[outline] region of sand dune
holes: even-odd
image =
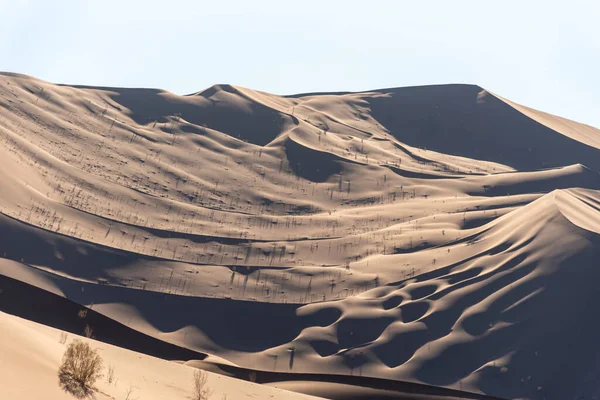
[[[0,78],[0,186],[0,274],[10,280],[87,307],[101,315],[145,336],[221,361],[209,363],[269,373],[313,374],[402,381],[503,398],[566,399],[600,394],[595,378],[597,366],[595,286],[600,227],[600,130],[520,106],[474,85],[447,85],[376,90],[367,92],[278,96],[228,85],[218,85],[184,97],[154,89],[95,88],[55,85],[22,75],[2,74]],[[344,398],[345,387],[330,392],[329,396]],[[300,384],[287,381],[281,387],[296,387]]]
[[[0,397],[8,399],[74,399],[72,395],[62,390],[57,383],[57,371],[65,348],[72,340],[77,339],[87,342],[100,353],[104,363],[104,377],[97,382],[95,398],[99,400],[125,398],[128,390],[132,390],[130,398],[158,399],[189,399],[193,391],[193,368],[126,350],[87,338],[70,335],[65,344],[60,343],[61,331],[2,313],[0,313],[0,333],[3,339],[0,343],[0,372],[3,378],[0,388]],[[318,399],[315,397],[291,392],[226,377],[208,372],[207,385],[215,398],[242,399],[262,398],[269,399]],[[115,380],[110,384],[107,379],[109,365],[114,369]]]

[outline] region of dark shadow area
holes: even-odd
[[[320,396],[334,400],[373,400],[386,399],[419,400],[503,400],[496,397],[414,383],[358,376],[319,374],[303,374],[255,371],[255,382],[261,384],[267,384],[271,386],[282,387],[293,391]],[[248,380],[250,370],[223,365],[218,366],[229,375]],[[306,382],[308,385],[299,385]],[[298,385],[293,385],[295,381]]]
[[[98,340],[124,348],[157,357],[170,360],[202,359],[206,356],[202,353],[183,348],[157,339],[130,328],[116,321],[67,299],[23,282],[5,276],[0,274],[0,311],[75,334],[84,335],[85,326],[89,325],[94,329],[93,337]],[[78,313],[83,309],[87,310],[86,318],[79,318]]]
[[[161,332],[173,332],[190,325],[196,327],[216,344],[237,351],[246,351],[250,352],[261,351],[291,342],[302,330],[316,323],[311,315],[297,316],[296,311],[299,306],[292,304],[271,303],[185,296],[116,286],[92,284],[84,282],[77,282],[61,279],[55,279],[48,275],[67,297],[80,304],[107,304],[118,303],[127,304],[135,308],[143,319]],[[333,309],[321,315],[325,323],[332,320],[339,311]],[[104,327],[100,325],[94,329],[99,336]],[[243,338],[240,337],[239,326],[244,326]],[[85,328],[80,325],[78,329]]]
[[[400,306],[401,313],[402,322],[407,323],[417,320],[427,313],[430,307],[429,303],[425,301],[418,301],[414,302],[410,302],[404,305]]]
[[[385,365],[391,368],[394,368],[407,362],[415,353],[422,346],[426,345],[429,339],[425,327],[420,327],[420,329],[418,330],[403,332],[399,334],[391,336],[388,341],[374,344],[372,351],[374,355],[378,357]]]
[[[558,189],[581,188],[600,190],[600,174],[582,165],[575,165],[562,169],[555,169],[540,171],[533,173],[522,173],[516,172],[485,176],[485,184],[481,186],[481,190],[466,190],[467,195],[490,196],[500,196],[539,193],[547,193]],[[474,182],[484,182],[481,178],[469,178],[464,181]]]
[[[89,387],[78,382],[72,375],[61,370],[60,369],[58,375],[59,381],[59,385],[61,389],[73,396],[79,399],[88,398],[93,398],[96,391],[93,387]]]
[[[58,271],[65,272],[73,276],[79,276],[91,279],[101,278],[109,280],[110,276],[104,272],[104,267],[117,268],[131,263],[137,260],[151,259],[140,255],[117,250],[107,247],[90,243],[61,234],[44,230],[21,221],[15,220],[3,214],[0,214],[0,230],[5,233],[0,242],[0,257],[35,265],[43,265]]]
[[[337,353],[339,349],[339,345],[333,341],[323,340],[312,340],[308,342],[314,350],[322,357],[330,356]]]
[[[392,309],[397,307],[401,304],[402,304],[405,299],[402,295],[395,294],[395,295],[390,296],[382,303],[382,307],[386,310]]]
[[[326,327],[336,322],[343,315],[342,311],[338,308],[334,306],[328,306],[326,307],[319,307],[319,309],[311,313],[310,316],[313,325],[316,326]]]
[[[390,165],[383,165],[399,176],[406,178],[417,179],[438,180],[461,179],[461,176],[450,176],[452,175],[445,176],[441,171],[439,176],[431,173],[412,171],[402,168],[400,168]]]
[[[69,300],[25,283],[0,275],[0,311],[69,332],[79,334],[83,333],[85,323],[95,327],[94,339],[134,351],[169,360],[204,360],[206,355],[155,339],[125,326],[90,309],[83,320],[76,315],[83,307]],[[331,399],[347,400],[378,399],[409,399],[470,400],[474,399],[489,400],[501,400],[497,398],[426,385],[366,377],[320,374],[304,374],[258,371],[222,364],[216,364],[210,371],[263,384],[276,382],[307,381],[318,383],[338,383],[348,386],[339,392],[332,392],[328,389]],[[61,383],[65,389],[84,397],[91,392],[77,387],[75,383],[65,376]],[[348,395],[348,387],[354,395]]]
[[[399,88],[376,91],[387,96],[368,97],[364,98],[370,103],[372,116],[400,141],[408,145],[453,155],[495,162],[510,166],[519,170],[535,170],[543,168],[557,167],[581,163],[595,170],[600,170],[600,160],[597,149],[571,139],[531,119],[494,96],[488,94],[478,100],[478,94],[484,89],[474,85],[438,85]]]
[[[569,366],[575,363],[585,371],[598,371],[600,351],[597,347],[582,344],[595,343],[600,324],[597,318],[600,308],[596,300],[600,293],[596,284],[599,273],[597,267],[600,245],[598,237],[589,235],[590,245],[562,262],[561,270],[548,275],[531,273],[545,269],[537,260],[527,260],[520,256],[508,261],[493,273],[463,281],[433,296],[442,298],[464,285],[471,285],[476,289],[454,302],[447,311],[434,312],[422,319],[432,333],[432,339],[446,335],[467,309],[503,289],[502,295],[493,297],[493,301],[480,311],[463,317],[459,324],[473,338],[468,344],[459,342],[450,345],[440,354],[424,363],[416,373],[416,378],[432,385],[447,385],[457,382],[488,363],[478,379],[481,390],[498,394],[507,398],[524,397],[535,399],[552,399],[579,398],[573,394],[580,392],[586,378]],[[491,365],[491,361],[510,353],[512,356],[504,363]],[[488,282],[481,287],[482,278]]]
[[[433,284],[427,284],[429,285],[420,286],[413,289],[408,290],[409,293],[411,297],[411,300],[417,300],[428,296],[432,294],[437,290],[438,286],[439,285]]]
[[[490,213],[488,216],[478,217],[474,217],[470,216],[468,220],[466,218],[460,226],[461,229],[465,230],[477,228],[481,227],[491,222],[498,217]]]
[[[350,348],[370,342],[378,338],[381,334],[394,320],[394,318],[388,317],[379,317],[375,318],[353,318],[347,317],[341,320],[337,324],[337,337],[339,345],[339,348]]]
[[[343,163],[348,161],[330,153],[318,151],[304,146],[288,138],[284,144],[285,153],[291,170],[298,176],[313,182],[324,182],[334,175],[338,175],[342,172]]]
[[[101,279],[110,282],[113,278],[106,271],[140,261],[158,261],[161,257],[152,257],[125,251],[89,242],[54,232],[48,231],[4,215],[0,213],[0,229],[8,234],[2,236],[0,243],[0,257],[34,265],[43,265],[70,275],[94,280]],[[215,243],[231,245],[243,245],[250,242],[245,239],[194,235],[178,232],[148,228],[142,228],[158,237],[165,238],[185,238],[196,243]],[[260,240],[253,240],[254,243],[264,242]],[[262,270],[270,267],[261,267]]]
[[[138,124],[145,125],[158,121],[160,123],[176,120],[178,115],[184,120],[192,124],[205,127],[225,133],[232,137],[258,145],[263,146],[275,139],[283,130],[285,120],[289,118],[275,110],[248,98],[234,87],[227,85],[215,85],[194,95],[178,96],[159,89],[141,89],[77,86],[71,87],[93,90],[106,90],[112,92],[109,97],[124,108],[119,110],[126,113]]]

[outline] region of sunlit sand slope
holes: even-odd
[[[245,367],[265,371],[363,376],[421,383],[507,398],[566,399],[600,394],[595,378],[599,348],[595,342],[596,291],[600,219],[600,130],[527,108],[472,85],[447,85],[376,90],[368,92],[279,96],[223,84],[184,97],[154,89],[95,88],[55,85],[22,75],[2,74],[0,80],[0,274],[77,302],[146,335]]]

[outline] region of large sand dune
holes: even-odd
[[[206,357],[203,367],[252,369],[264,373],[306,374],[331,378],[325,391],[310,393],[340,398],[359,392],[338,379],[400,381],[504,398],[567,399],[600,395],[596,315],[600,226],[600,130],[520,106],[474,85],[451,85],[388,89],[357,93],[309,94],[283,97],[223,84],[181,97],[162,90],[58,86],[23,75],[0,74],[0,263],[1,285],[12,285],[0,299],[4,311],[15,301],[26,302],[33,308],[55,295],[98,312],[97,332],[112,322],[139,334],[158,355],[159,340],[174,347],[160,349],[161,356],[177,349]],[[279,386],[307,391],[301,380],[287,380]],[[24,285],[31,298],[20,298],[14,282]],[[121,343],[107,334],[106,341],[128,347],[136,340]],[[458,396],[456,392],[435,392],[435,396]],[[36,320],[34,310],[17,311]]]
[[[0,387],[0,396],[4,399],[54,399],[67,400],[75,398],[59,387],[56,373],[66,346],[75,339],[89,343],[92,348],[96,349],[103,359],[103,376],[96,385],[97,390],[94,396],[98,400],[121,399],[130,394],[129,398],[162,400],[169,399],[177,400],[189,399],[193,391],[193,368],[166,361],[82,337],[67,336],[66,344],[60,343],[61,331],[0,312],[0,333],[3,339],[0,343],[0,371],[3,383]],[[316,397],[285,391],[271,387],[238,380],[208,372],[206,385],[211,388],[212,396],[219,399],[274,399],[285,398],[303,400],[316,400]],[[108,367],[114,368],[114,381],[108,382]]]

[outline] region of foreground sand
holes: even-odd
[[[174,399],[189,399],[193,392],[193,374],[194,368],[144,355],[83,337],[69,334],[65,345],[60,343],[61,331],[0,312],[0,374],[2,381],[0,388],[0,398],[29,400],[38,399],[74,399],[72,395],[63,391],[58,384],[57,371],[67,345],[76,338],[88,343],[99,352],[104,362],[104,377],[97,382],[96,399],[125,399],[129,389],[132,389],[130,399],[153,399],[157,400]],[[318,398],[277,389],[207,372],[207,385],[212,391],[212,399],[316,399]],[[107,381],[108,365],[114,367],[115,381],[110,385]]]
[[[0,75],[0,190],[0,274],[53,295],[62,296],[147,335],[243,367],[268,372],[358,376],[419,383],[508,398],[561,399],[600,395],[594,375],[600,370],[596,330],[600,213],[600,133],[597,129],[516,105],[477,86],[457,85],[389,89],[360,93],[277,96],[222,84],[185,97],[150,89],[63,87],[16,74]],[[0,298],[3,310],[20,297],[14,293]]]

